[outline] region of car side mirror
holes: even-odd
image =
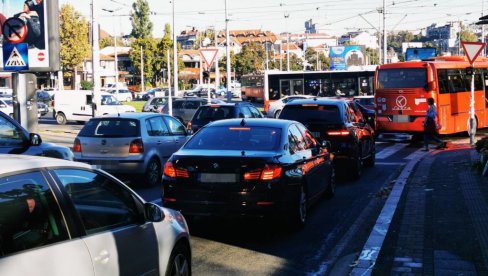
[[[30,133],[29,137],[30,139],[30,144],[34,146],[37,146],[41,144],[42,142],[41,136],[38,134],[34,133]]]
[[[164,217],[164,213],[160,206],[157,205],[153,203],[147,202],[149,203],[145,203],[144,207],[145,217],[147,221],[155,222],[159,222],[163,220],[165,216]]]

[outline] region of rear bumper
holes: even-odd
[[[146,165],[143,159],[123,160],[105,159],[85,158],[79,157],[75,155],[75,161],[86,163],[94,166],[110,173],[117,174],[140,174],[145,172]]]

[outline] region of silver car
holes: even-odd
[[[116,178],[100,170],[93,169],[87,164],[45,157],[1,155],[0,160],[0,255],[0,275],[81,275],[191,275],[191,253],[190,238],[186,221],[179,212],[147,202]]]
[[[188,135],[184,126],[175,118],[168,115],[152,113],[123,113],[91,118],[80,131],[74,142],[73,151],[75,160],[98,166],[105,171],[115,174],[142,174],[144,178],[143,184],[150,186],[156,186],[161,183],[162,171],[162,164],[187,141]]]
[[[270,102],[268,110],[266,114],[268,118],[278,118],[283,108],[288,102],[298,99],[304,99],[314,97],[310,95],[293,95],[291,96],[286,96],[282,98],[272,102]]]

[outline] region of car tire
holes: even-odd
[[[293,206],[291,220],[290,222],[293,229],[299,229],[304,227],[306,222],[307,216],[307,194],[304,185],[302,184],[299,189],[295,203],[295,206]]]
[[[360,154],[360,149],[358,149],[358,151],[355,157],[352,162],[352,172],[351,177],[352,175],[353,180],[358,180],[360,177],[362,173],[362,162]]]
[[[181,242],[178,242],[172,252],[168,261],[168,265],[167,270],[165,276],[175,276],[180,275],[187,276],[191,275],[191,258],[190,251],[187,245]]]
[[[57,123],[61,125],[65,125],[67,122],[66,116],[62,113],[60,112],[58,113],[57,113],[55,118]]]
[[[281,110],[277,110],[274,115],[274,118],[278,119],[280,114],[281,114]]]
[[[333,198],[335,195],[335,191],[336,185],[335,178],[336,180],[335,171],[333,167],[332,168],[331,176],[330,178],[330,182],[325,191],[325,198]]]
[[[162,175],[161,171],[162,171],[160,162],[155,158],[152,158],[149,162],[146,168],[145,175],[146,186],[151,187],[155,187],[161,184],[162,179]]]

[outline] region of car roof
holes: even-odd
[[[262,118],[247,118],[243,119],[239,118],[240,119],[227,119],[215,121],[206,126],[235,126],[266,127],[270,127],[283,128],[293,123],[297,123],[296,121],[286,120],[282,120]],[[243,123],[244,120],[244,125]]]
[[[201,107],[212,106],[216,106],[214,105],[223,106],[228,106],[232,107],[240,105],[244,105],[251,106],[252,104],[245,102],[223,102],[221,103],[213,103],[204,105]]]
[[[109,114],[96,117],[93,119],[102,118],[115,118],[134,119],[142,119],[152,117],[157,115],[164,116],[169,116],[169,115],[157,113],[149,112],[123,112],[119,114]]]
[[[339,98],[329,97],[313,97],[315,98],[305,99],[300,99],[294,100],[286,104],[286,106],[291,105],[314,104],[329,105],[339,105],[346,102],[350,101],[350,99]]]
[[[88,169],[92,167],[87,164],[83,163],[70,161],[62,159],[44,157],[38,156],[20,155],[4,154],[0,154],[0,174],[3,174],[18,171],[29,170],[44,167],[74,167]]]

